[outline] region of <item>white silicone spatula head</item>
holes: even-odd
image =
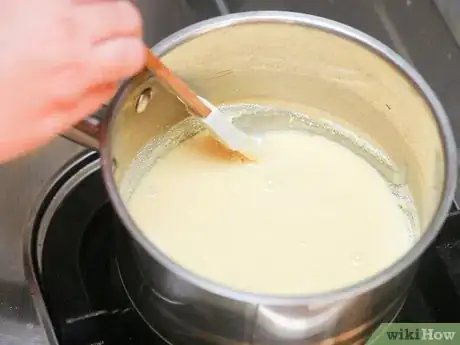
[[[231,118],[227,116],[207,101],[195,94],[182,79],[177,76],[163,64],[159,57],[155,55],[146,47],[147,67],[154,74],[163,85],[177,96],[188,108],[193,114],[202,118],[203,123],[214,137],[231,150],[238,152],[250,160],[256,160],[258,156],[259,143],[256,138],[251,137],[233,125]]]
[[[207,116],[202,118],[202,121],[212,135],[223,144],[233,151],[239,152],[250,160],[256,160],[259,156],[260,144],[258,140],[238,129],[232,122],[231,118],[206,100],[201,97],[199,97],[203,102],[206,105],[212,110]]]

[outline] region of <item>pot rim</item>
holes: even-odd
[[[226,15],[202,21],[178,31],[159,42],[153,49],[160,57],[180,45],[205,33],[226,27],[249,23],[285,23],[320,29],[335,35],[347,38],[371,50],[383,58],[409,79],[419,91],[431,109],[436,121],[444,149],[445,177],[441,199],[437,209],[427,229],[412,248],[403,256],[384,270],[353,285],[330,291],[304,295],[281,295],[250,293],[226,287],[190,271],[176,263],[151,242],[135,224],[124,204],[116,186],[112,170],[112,151],[108,143],[112,142],[114,116],[121,108],[120,100],[131,91],[129,80],[123,85],[109,107],[109,113],[101,129],[101,151],[102,171],[112,203],[121,219],[129,231],[132,238],[165,267],[185,280],[209,292],[235,300],[251,303],[287,306],[322,301],[331,301],[349,298],[363,293],[382,285],[414,264],[436,237],[447,215],[452,203],[456,186],[457,172],[457,163],[456,146],[449,120],[442,105],[431,88],[419,73],[394,51],[376,39],[350,26],[328,19],[312,15],[282,11],[254,11]]]

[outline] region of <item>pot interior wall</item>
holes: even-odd
[[[193,86],[194,90],[216,104],[251,103],[266,104],[303,113],[314,119],[330,120],[347,128],[368,140],[388,154],[398,167],[407,173],[407,181],[415,201],[421,229],[426,229],[439,203],[443,188],[445,169],[442,140],[431,109],[423,96],[410,80],[392,64],[369,48],[352,40],[328,31],[298,23],[258,22],[240,24],[224,27],[198,35],[173,48],[163,56],[165,63]],[[120,99],[120,105],[115,111],[116,120],[111,138],[112,152],[117,166],[114,172],[117,184],[121,188],[127,169],[146,143],[163,134],[172,126],[188,116],[181,103],[163,89],[146,72],[134,79],[128,93]],[[136,101],[145,88],[150,88],[152,97],[147,109],[141,114],[136,113]],[[129,190],[122,190],[123,198],[129,194]]]

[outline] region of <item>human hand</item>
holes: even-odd
[[[57,134],[61,133],[96,110],[114,95],[119,82],[140,70],[144,65],[144,48],[142,40],[142,24],[140,14],[130,1],[99,0],[0,0],[0,163],[20,156],[48,142]]]

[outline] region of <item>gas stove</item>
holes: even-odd
[[[52,344],[75,345],[116,344],[167,344],[143,320],[126,294],[117,259],[123,248],[123,231],[108,198],[100,171],[98,154],[94,152],[84,152],[68,165],[56,179],[41,203],[25,236],[26,271],[40,317]],[[460,322],[460,238],[458,231],[460,224],[460,212],[455,204],[452,209],[440,235],[423,257],[419,270],[406,302],[397,319],[401,322]]]
[[[164,344],[163,340],[155,335],[135,310],[125,292],[116,258],[120,234],[117,225],[118,221],[108,200],[99,172],[98,154],[85,151],[61,170],[61,165],[82,148],[59,139],[50,145],[26,158],[0,167],[0,345],[153,344]],[[333,19],[355,27],[375,37],[395,50],[418,69],[439,96],[450,118],[455,134],[460,133],[460,104],[457,91],[460,87],[460,50],[456,41],[460,42],[460,34],[455,25],[459,14],[456,0],[448,3],[429,0],[406,1],[376,0],[369,1],[351,0],[346,2],[334,0],[136,0],[145,21],[145,41],[152,46],[165,36],[194,22],[221,14],[253,10],[284,10],[308,13]],[[453,204],[452,211],[435,243],[423,257],[420,267],[404,308],[399,315],[398,321],[423,322],[460,322],[460,210]],[[60,169],[28,218],[32,201],[36,200],[37,189]],[[29,219],[24,236],[20,233],[25,219]],[[451,25],[452,32],[442,17],[447,14],[447,23]],[[456,200],[460,200],[459,187]],[[434,3],[440,6],[440,13]]]

